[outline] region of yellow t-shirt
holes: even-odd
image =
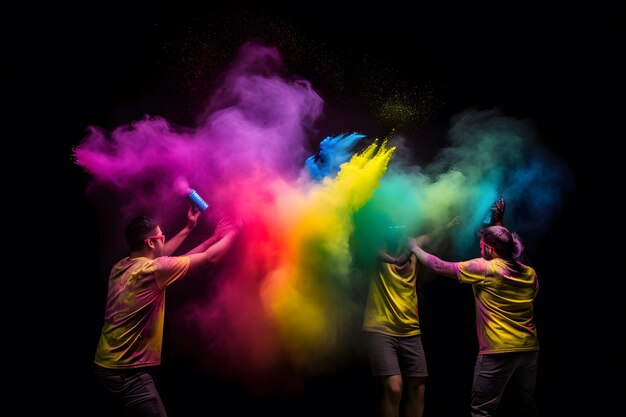
[[[411,255],[407,263],[400,267],[387,263],[381,263],[378,274],[371,280],[369,294],[364,314],[363,331],[373,331],[395,336],[411,336],[421,334],[418,312],[418,302],[416,290],[417,262],[415,255]]]
[[[472,284],[475,301],[477,334],[479,347],[479,353],[483,354],[540,350],[534,321],[533,302],[538,292],[538,284],[536,272],[531,267],[497,258],[492,260],[486,260],[482,257],[457,263],[458,271],[457,276],[460,282]]]
[[[97,365],[107,368],[121,369],[160,365],[161,360],[165,299],[165,289],[172,283],[184,277],[187,273],[190,261],[188,256],[162,257],[151,259],[143,257],[134,258],[126,257],[113,266],[109,279],[107,302],[104,323],[94,360]]]

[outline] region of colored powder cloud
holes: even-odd
[[[429,232],[430,228],[445,224],[455,216],[460,216],[462,223],[455,232],[455,251],[452,255],[459,257],[477,256],[476,232],[482,225],[482,220],[493,203],[501,193],[506,201],[505,226],[521,234],[528,247],[544,234],[559,211],[564,195],[573,189],[571,170],[563,161],[548,152],[537,140],[532,122],[513,118],[494,110],[469,110],[455,116],[448,134],[449,146],[441,149],[430,165],[422,167],[398,160],[397,165],[393,161],[372,198],[356,216],[357,226],[355,242],[356,250],[370,254],[378,244],[395,236],[398,241],[407,236]]]
[[[125,221],[145,210],[159,217],[164,225],[174,224],[186,214],[184,194],[192,187],[211,205],[195,234],[208,234],[220,215],[239,215],[246,225],[236,246],[218,269],[203,274],[211,278],[190,277],[179,284],[194,294],[176,313],[176,331],[194,336],[192,342],[181,341],[177,348],[206,369],[261,391],[270,389],[267,378],[290,378],[288,386],[297,387],[299,377],[334,367],[358,342],[358,334],[368,280],[366,264],[374,260],[373,250],[380,242],[419,233],[459,215],[463,222],[456,234],[458,256],[474,255],[475,231],[499,191],[507,200],[506,224],[527,239],[540,235],[558,211],[561,196],[570,186],[567,167],[538,144],[530,124],[492,111],[467,111],[456,118],[450,131],[450,146],[440,151],[433,163],[423,168],[397,154],[406,138],[396,135],[372,143],[359,152],[351,152],[365,134],[346,133],[324,139],[317,154],[306,149],[314,124],[323,111],[323,101],[307,81],[289,76],[275,47],[247,43],[221,81],[195,128],[174,127],[162,117],[151,116],[107,132],[95,126],[75,149],[75,159],[93,178],[88,190],[92,198],[103,192],[113,194]]]
[[[352,133],[333,137],[328,137],[321,141],[320,145],[320,149],[317,153],[306,160],[306,166],[312,179],[315,180],[320,180],[326,177],[331,177],[336,175],[340,168],[340,166],[350,158],[352,149],[359,140],[366,136],[361,134]]]
[[[237,59],[212,98],[197,128],[185,129],[174,127],[160,116],[147,116],[142,120],[114,129],[109,135],[102,129],[91,127],[88,135],[74,151],[76,162],[93,175],[92,191],[106,186],[123,196],[123,211],[128,218],[138,211],[145,211],[158,207],[158,215],[165,222],[171,221],[172,209],[177,207],[179,192],[174,188],[178,177],[184,177],[199,194],[219,201],[220,213],[237,209],[238,195],[265,185],[275,177],[291,179],[299,176],[302,166],[301,160],[308,154],[304,146],[307,133],[322,110],[323,102],[308,82],[299,79],[287,80],[278,74],[284,69],[277,49],[249,43],[243,46]],[[240,189],[225,185],[244,177],[243,184],[248,188]]]
[[[88,191],[94,199],[101,192],[113,194],[126,221],[139,212],[150,212],[166,224],[174,223],[185,214],[183,195],[193,187],[211,206],[202,220],[213,224],[221,215],[240,215],[245,221],[245,230],[231,256],[245,261],[222,265],[208,287],[197,286],[201,294],[179,311],[180,332],[197,336],[196,344],[181,347],[212,371],[254,383],[288,363],[300,373],[317,372],[351,342],[342,337],[346,327],[360,312],[349,294],[350,284],[347,279],[351,262],[348,241],[353,228],[352,216],[372,195],[394,151],[384,143],[375,143],[354,156],[348,151],[362,135],[354,133],[327,138],[319,154],[331,157],[321,168],[327,176],[320,182],[313,181],[305,168],[306,146],[311,127],[322,110],[323,102],[307,81],[287,78],[277,49],[248,43],[222,80],[195,129],[174,127],[162,117],[152,116],[114,129],[110,134],[93,126],[74,152],[76,162],[94,177]]]

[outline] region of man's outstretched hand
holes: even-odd
[[[495,209],[493,213],[491,225],[503,226],[503,218],[505,210],[505,201],[503,197],[500,197],[494,204]]]
[[[223,217],[219,220],[213,235],[221,238],[230,233],[234,233],[238,234],[243,226],[243,220],[239,217]]]

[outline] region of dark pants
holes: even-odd
[[[154,380],[149,368],[143,368],[123,370],[109,369],[97,367],[95,371],[97,378],[104,389],[105,394],[110,401],[110,405],[116,417],[120,415],[129,417],[134,416],[167,417],[167,414],[155,385]]]
[[[538,415],[534,394],[536,383],[538,359],[538,351],[531,351],[527,352],[517,352],[493,354],[479,354],[475,365],[471,404],[471,417],[494,416],[500,404],[505,389],[511,380],[515,385],[520,415],[533,417]]]

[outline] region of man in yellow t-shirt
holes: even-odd
[[[186,227],[167,242],[156,219],[145,216],[137,216],[126,227],[125,236],[131,251],[129,256],[121,260],[112,267],[109,280],[104,322],[95,355],[96,374],[110,400],[116,415],[149,416],[165,417],[167,413],[155,385],[151,371],[161,363],[166,288],[191,273],[220,260],[230,248],[239,232],[239,228],[224,219],[219,222],[212,236],[204,242],[182,256],[170,256],[180,245],[195,226],[200,212],[190,208]]]
[[[401,403],[404,394],[405,411],[406,416],[421,417],[424,412],[425,386],[428,374],[426,359],[422,343],[416,286],[419,263],[414,255],[409,253],[403,245],[393,256],[385,250],[378,251],[379,265],[378,270],[371,281],[362,327],[364,333],[371,369],[373,376],[380,377],[383,389],[380,412],[382,417],[399,416]],[[446,225],[416,238],[422,244],[426,244],[438,235],[459,223],[459,219],[455,218]]]
[[[500,224],[482,229],[480,243],[481,257],[461,262],[447,262],[423,250],[416,239],[409,239],[409,248],[421,264],[437,274],[458,279],[461,283],[472,284],[476,310],[476,326],[479,350],[474,372],[471,403],[471,416],[492,416],[496,413],[504,391],[510,380],[515,379],[519,385],[520,410],[527,416],[538,416],[534,394],[536,383],[539,345],[534,319],[533,304],[538,292],[538,282],[535,270],[519,261],[523,248],[518,236]],[[498,209],[503,211],[504,205],[502,200]]]

